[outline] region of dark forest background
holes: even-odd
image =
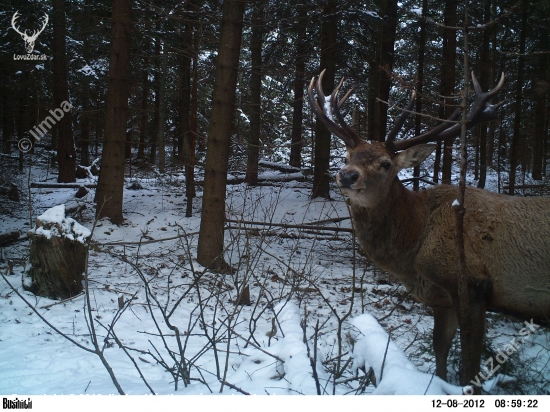
[[[326,69],[325,88],[329,92],[342,76],[356,90],[346,105],[347,120],[365,138],[382,141],[414,89],[419,93],[415,110],[432,117],[411,116],[407,134],[419,133],[448,117],[458,103],[463,85],[463,31],[468,29],[470,66],[485,91],[494,86],[503,71],[507,81],[495,100],[508,102],[500,111],[500,121],[477,126],[468,136],[471,166],[478,186],[485,187],[487,173],[499,173],[499,190],[512,194],[526,182],[545,178],[550,107],[548,75],[550,2],[546,1],[480,0],[466,2],[457,0],[373,0],[367,1],[339,0],[284,2],[261,0],[200,0],[155,2],[122,0],[102,1],[5,1],[1,3],[0,82],[0,127],[3,154],[13,154],[22,138],[31,138],[28,132],[67,98],[74,108],[38,144],[57,152],[58,182],[75,182],[79,165],[88,167],[103,156],[96,201],[108,192],[115,210],[103,209],[104,215],[119,223],[124,217],[113,193],[122,192],[123,176],[145,165],[161,172],[185,168],[188,201],[195,196],[194,177],[206,169],[205,197],[209,178],[207,151],[223,151],[219,169],[211,174],[243,171],[249,185],[257,184],[258,158],[315,170],[312,197],[328,197],[331,150],[344,146],[315,122],[304,96],[309,79]],[[47,27],[37,38],[33,54],[46,54],[47,61],[18,61],[12,56],[26,53],[23,40],[10,24],[15,11],[19,11],[18,27],[29,32],[40,27],[44,12],[50,17]],[[452,182],[454,142],[443,142],[437,151],[433,174],[429,178],[437,182]]]

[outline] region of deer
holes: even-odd
[[[38,37],[44,30],[49,20],[48,16],[45,12],[42,18],[42,25],[41,29],[37,30],[33,30],[33,32],[31,35],[27,34],[27,29],[23,32],[16,26],[16,22],[20,15],[18,11],[16,11],[13,16],[11,22],[13,29],[21,36],[25,43],[25,47],[28,54],[32,53],[34,49],[36,40]]]
[[[312,110],[331,133],[343,141],[347,150],[346,163],[336,175],[336,183],[347,201],[357,239],[366,256],[378,267],[396,276],[414,299],[432,308],[434,317],[433,340],[437,376],[446,380],[448,355],[458,327],[470,328],[471,336],[466,348],[470,362],[461,362],[460,385],[474,383],[475,393],[481,393],[479,376],[482,350],[486,329],[486,311],[506,313],[526,319],[550,320],[550,197],[516,197],[467,186],[464,199],[464,237],[465,273],[471,321],[461,320],[459,305],[459,277],[458,252],[455,240],[455,215],[453,205],[459,194],[457,186],[440,184],[418,192],[407,189],[397,176],[399,171],[420,165],[438,146],[433,143],[460,135],[462,125],[454,121],[460,110],[430,130],[407,139],[395,140],[414,104],[414,93],[407,108],[399,116],[384,142],[363,140],[353,128],[347,125],[340,109],[354,89],[350,89],[340,100],[338,96],[344,78],[327,99],[322,90],[323,70],[316,83],[313,77],[307,90]],[[504,85],[504,72],[495,88],[484,93],[472,71],[474,99],[467,114],[467,127],[496,119],[502,102],[493,105],[490,101]]]

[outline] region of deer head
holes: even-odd
[[[42,33],[46,26],[49,20],[48,15],[45,13],[41,20],[43,24],[40,30],[33,30],[33,33],[31,35],[27,34],[27,29],[23,32],[16,26],[16,22],[20,15],[17,10],[13,16],[11,21],[13,29],[20,35],[25,42],[25,47],[28,54],[32,53],[34,49],[36,40],[38,36]]]
[[[354,89],[350,90],[338,101],[338,95],[343,82],[343,78],[327,100],[321,86],[324,70],[316,83],[313,77],[307,90],[313,111],[330,132],[338,137],[345,143],[347,150],[347,162],[337,175],[336,180],[344,195],[361,205],[369,208],[385,199],[388,191],[400,170],[420,165],[435,149],[436,145],[427,143],[458,136],[462,126],[454,120],[459,113],[458,108],[448,119],[429,131],[405,140],[395,140],[414,104],[415,93],[389,133],[385,142],[366,142],[351,127],[346,124],[340,111],[341,107]],[[472,81],[474,86],[475,98],[467,117],[467,128],[496,118],[497,110],[504,102],[492,105],[488,102],[500,89],[504,83],[504,73],[495,89],[483,93],[473,72]],[[317,98],[313,95],[316,90]],[[334,116],[339,124],[334,121]]]

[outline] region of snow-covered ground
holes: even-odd
[[[334,201],[311,200],[309,183],[291,182],[248,188],[243,184],[228,186],[227,219],[274,223],[262,226],[231,222],[226,233],[226,259],[237,271],[225,276],[208,272],[195,261],[200,217],[201,192],[194,201],[194,216],[185,218],[185,198],[181,175],[133,177],[126,182],[124,210],[125,223],[118,227],[104,220],[94,223],[93,189],[84,199],[74,199],[75,189],[32,189],[32,220],[48,209],[61,204],[79,202],[88,208],[71,217],[93,232],[88,271],[89,293],[61,303],[24,292],[21,283],[29,242],[21,241],[1,250],[0,269],[15,290],[0,278],[0,394],[110,394],[119,391],[94,349],[89,314],[93,319],[97,342],[121,389],[128,394],[240,394],[281,394],[460,393],[463,389],[431,377],[435,368],[431,342],[432,319],[429,309],[411,300],[396,280],[375,269],[358,252],[349,232],[294,227],[317,221],[315,226],[350,227],[346,205],[339,193],[333,193]],[[550,331],[541,327],[506,360],[499,371],[518,379],[506,388],[483,386],[493,393],[520,393],[541,394],[550,392]],[[491,314],[485,357],[496,356],[525,325],[501,315]],[[27,197],[8,214],[0,217],[0,232],[19,230],[22,234],[31,228]],[[20,176],[21,182],[54,179],[45,168],[34,166],[31,178]],[[455,346],[449,368],[450,381],[456,383],[459,353]],[[245,284],[250,288],[249,305],[235,304]],[[75,342],[71,342],[49,327],[38,314],[67,336]],[[378,388],[367,378],[368,368],[372,366]],[[141,190],[127,189],[134,182],[140,182]],[[36,309],[37,314],[19,297],[16,291]],[[379,382],[384,357],[384,379]]]

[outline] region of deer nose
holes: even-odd
[[[359,173],[357,172],[350,172],[340,171],[339,173],[339,177],[338,181],[340,186],[342,187],[346,187],[350,188],[352,184],[355,184],[359,178]]]

